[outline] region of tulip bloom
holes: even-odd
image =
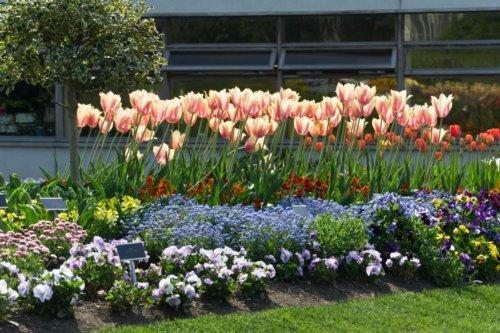
[[[426,103],[422,108],[420,113],[420,122],[430,127],[435,127],[437,124],[437,114],[435,110],[432,106],[427,107]]]
[[[133,111],[132,109],[127,109],[129,108],[123,109],[121,108],[116,111],[114,118],[114,121],[116,130],[123,134],[127,133],[130,130],[134,123],[136,115]]]
[[[374,119],[376,118],[372,119],[372,125],[374,130],[376,134],[381,135],[386,133],[388,125],[381,119]]]
[[[347,129],[348,134],[353,135],[358,138],[360,138],[363,134],[364,129],[366,126],[366,120],[364,119],[357,119],[355,120],[351,120],[346,123]]]
[[[323,97],[323,99],[318,108],[320,108],[326,116],[327,117],[332,117],[340,113],[343,108],[343,105],[337,97]]]
[[[391,124],[395,118],[395,114],[392,108],[391,107],[390,102],[386,96],[377,96],[379,97],[375,97],[375,108],[380,118],[384,120],[387,124]]]
[[[397,91],[391,90],[391,94],[390,99],[391,108],[395,114],[402,112],[405,109],[407,101],[411,96],[411,95],[407,97],[407,93],[406,90],[401,91]]]
[[[144,125],[140,125],[135,129],[135,133],[134,138],[137,143],[143,143],[148,141],[154,139],[154,132],[149,129],[145,126]]]
[[[228,111],[227,110],[229,106],[230,96],[230,95],[226,89],[219,91],[209,90],[209,94],[207,99],[208,105],[213,111],[218,110]]]
[[[430,132],[431,143],[435,145],[437,145],[441,143],[445,135],[446,135],[447,131],[443,129],[433,128],[432,128]]]
[[[105,117],[107,121],[112,121],[115,113],[117,109],[121,107],[121,98],[119,95],[115,95],[112,91],[109,92],[105,94],[101,92],[99,95],[100,97],[100,101]]]
[[[262,149],[266,149],[265,145],[264,144],[264,138],[249,137],[246,141],[244,147],[245,151],[250,153],[254,153],[261,150]]]
[[[339,100],[343,103],[344,107],[347,106],[354,100],[355,96],[355,88],[354,84],[348,83],[344,84],[338,83],[336,87],[336,93]]]
[[[86,104],[78,104],[77,113],[77,125],[80,129],[81,128],[88,126],[92,128],[94,128],[99,125],[100,115],[100,111],[96,109],[90,105]]]
[[[427,150],[427,144],[423,138],[418,138],[415,140],[415,144],[419,151],[422,152],[426,152]]]
[[[217,118],[211,118],[208,123],[210,128],[214,133],[219,131],[219,127],[220,125],[223,121],[221,119]]]
[[[435,154],[435,159],[438,161],[442,159],[443,153],[440,151],[436,151]]]
[[[186,134],[181,134],[180,131],[176,130],[172,132],[171,137],[171,148],[176,151],[181,149],[184,143],[185,138]]]
[[[167,107],[165,116],[165,120],[170,124],[174,124],[179,122],[181,117],[182,117],[182,111],[181,100],[177,98],[174,98],[174,99],[167,101]]]
[[[164,165],[169,161],[173,160],[175,152],[175,150],[170,148],[167,144],[163,143],[159,146],[154,146],[153,149],[153,153],[155,157],[156,162],[160,165]]]
[[[342,117],[339,111],[338,111],[331,117],[330,117],[329,121],[329,125],[331,129],[332,129],[338,126],[342,118]]]
[[[302,136],[306,135],[309,131],[310,126],[314,126],[312,121],[309,117],[303,116],[302,117],[298,117],[294,118],[294,128],[297,133]]]
[[[196,113],[192,113],[184,109],[183,114],[183,119],[186,124],[190,126],[194,126],[197,120],[197,115]]]
[[[258,117],[260,118],[249,118],[246,120],[245,127],[245,131],[249,134],[247,135],[251,136],[258,138],[261,138],[267,135],[271,129],[271,125],[270,121],[263,117]]]
[[[133,108],[135,109],[144,116],[148,116],[151,111],[151,104],[155,101],[160,99],[156,94],[148,92],[144,90],[137,90],[129,94],[130,102]]]
[[[451,124],[449,129],[452,137],[456,138],[460,137],[461,133],[461,129],[459,125],[455,124]]]
[[[150,113],[153,125],[157,126],[161,123],[166,119],[167,110],[169,105],[169,102],[164,100],[153,100],[151,104],[151,113]]]
[[[328,129],[329,123],[328,125],[328,120],[323,120],[317,121],[314,123],[312,122],[309,127],[309,134],[314,137],[315,136],[326,136]]]
[[[125,161],[128,163],[133,156],[134,156],[133,151],[132,149],[128,148],[126,148],[125,151]],[[137,151],[135,155],[138,160],[142,159],[143,155],[140,151]]]
[[[107,121],[105,117],[101,117],[99,121],[99,126],[100,132],[104,135],[105,135],[110,132],[113,127],[113,121]]]
[[[234,144],[239,143],[246,135],[238,128],[234,128],[231,133],[231,135],[228,140]]]
[[[361,84],[355,88],[355,94],[356,98],[361,105],[366,105],[370,103],[374,97],[376,93],[376,88],[375,86],[371,87],[363,83],[359,83]]]
[[[223,121],[225,122],[221,122],[219,126],[219,132],[221,136],[225,139],[229,140],[231,137],[235,124],[235,122],[231,121]]]
[[[443,95],[445,94],[440,94],[438,99],[434,96],[431,97],[431,102],[436,112],[438,117],[443,118],[447,116],[451,110],[453,97],[451,94],[448,96]]]

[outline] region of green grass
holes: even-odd
[[[326,306],[283,308],[255,313],[204,316],[192,319],[178,319],[147,326],[131,326],[113,329],[106,332],[210,332],[332,332],[500,332],[500,316],[498,316],[498,306],[500,302],[500,285],[462,287],[458,289],[438,289],[416,293],[408,292],[383,296],[370,299],[356,300]]]

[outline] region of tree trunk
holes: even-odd
[[[78,182],[80,177],[79,176],[79,165],[78,140],[79,135],[77,125],[77,110],[76,89],[75,84],[70,83],[66,85],[68,100],[67,113],[69,136],[69,147],[70,169],[70,173],[72,181]]]

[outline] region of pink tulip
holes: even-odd
[[[107,121],[105,117],[101,117],[99,121],[99,128],[101,133],[105,135],[110,132],[113,127],[113,121]]]
[[[144,116],[148,115],[151,111],[151,105],[153,101],[159,100],[159,98],[156,94],[148,92],[144,90],[137,90],[129,94],[130,102],[133,108],[137,110],[141,114]]]
[[[387,124],[391,124],[395,118],[395,114],[391,107],[390,102],[386,96],[378,96],[376,97],[375,98],[375,108],[378,114]]]
[[[298,101],[300,97],[298,93],[290,89],[285,89],[281,88],[279,93],[281,98],[295,101]]]
[[[363,105],[362,109],[362,113],[363,117],[369,117],[373,111],[374,105],[375,104],[373,98],[370,102],[364,105]]]
[[[91,127],[89,128],[94,128],[98,126],[100,121],[101,113],[99,110],[93,107],[92,108],[88,110],[87,117],[87,126]]]
[[[249,117],[251,117],[256,118],[261,116],[262,112],[260,108],[259,107],[259,102],[258,100],[254,98],[254,94],[250,89],[246,89],[242,92],[242,96],[240,100],[240,107],[244,113],[245,114]]]
[[[315,136],[326,136],[328,129],[329,122],[325,119],[326,120],[319,120],[309,126],[309,134],[314,137]]]
[[[279,123],[271,119],[270,121],[269,132],[268,130],[268,135],[274,135],[279,125]]]
[[[266,148],[264,144],[264,138],[249,137],[246,141],[244,147],[245,151],[250,153],[254,153]]]
[[[127,133],[130,130],[134,123],[134,118],[136,115],[132,109],[123,109],[121,108],[116,111],[114,118],[114,122],[116,130],[123,134]]]
[[[105,94],[101,92],[99,95],[101,104],[104,114],[105,117],[107,121],[112,121],[115,113],[117,109],[121,107],[121,98],[119,95],[115,95],[112,91],[109,92]]]
[[[374,119],[376,118],[372,119],[372,125],[374,130],[376,134],[384,134],[388,131],[387,130],[388,125],[381,119]]]
[[[390,101],[393,112],[397,114],[403,111],[404,111],[406,104],[408,100],[411,96],[406,97],[408,96],[406,90],[401,91],[397,91],[391,90],[391,92]]]
[[[347,108],[349,111],[349,112],[348,116],[352,119],[360,118],[363,114],[363,107],[358,100],[353,100],[349,105]]]
[[[366,120],[364,119],[359,118],[357,119],[346,122],[347,130],[347,132],[351,135],[353,135],[358,138],[362,137],[363,135],[364,128],[366,127]]]
[[[444,118],[445,117],[450,113],[452,106],[453,95],[445,96],[444,94],[440,94],[438,99],[434,96],[431,97],[431,102],[437,114],[440,118]]]
[[[196,113],[192,113],[186,110],[184,110],[183,115],[183,119],[186,124],[190,126],[194,126],[197,120],[197,115]]]
[[[300,114],[301,116],[305,116],[310,118],[314,118],[316,113],[317,105],[314,101],[308,100],[304,100],[299,103],[300,105]]]
[[[268,112],[270,104],[271,104],[271,94],[268,92],[264,92],[259,90],[259,91],[254,92],[254,98],[261,112]]]
[[[435,145],[437,145],[441,143],[443,139],[447,132],[447,130],[435,128],[432,128],[430,132],[431,143]]]
[[[332,97],[334,98],[328,97],[323,97],[323,99],[321,103],[320,104],[319,108],[321,108],[327,117],[332,117],[343,109],[343,105],[337,97]]]
[[[176,130],[172,132],[171,137],[171,148],[176,151],[180,150],[182,147],[184,143],[186,134],[181,134],[180,131]]]
[[[167,112],[169,104],[169,102],[164,100],[153,100],[151,104],[151,111],[150,113],[153,126],[157,126],[165,120],[167,116]]]
[[[231,142],[235,144],[240,142],[246,135],[238,128],[234,128],[229,139],[230,141]]]
[[[421,106],[421,110],[419,111],[420,119],[421,124],[424,124],[431,127],[435,127],[437,124],[437,115],[435,109],[431,106],[427,107],[427,104],[423,104],[425,105]]]
[[[149,129],[145,126],[144,125],[140,125],[135,129],[135,133],[134,138],[137,143],[143,143],[151,140],[154,139],[154,132]]]
[[[340,122],[342,118],[342,117],[339,111],[337,111],[334,115],[330,117],[329,122],[330,127],[333,128],[337,127]]]
[[[302,136],[305,136],[309,131],[310,126],[314,125],[310,118],[305,116],[300,116],[302,117],[298,117],[294,118],[294,128],[297,133]]]
[[[227,111],[228,118],[232,121],[234,122],[238,122],[243,120],[245,119],[245,115],[243,111],[240,109],[234,108],[236,107],[232,104],[229,104]]]
[[[182,117],[182,113],[181,100],[177,98],[175,98],[171,100],[166,101],[168,102],[165,116],[165,120],[170,124],[174,124],[179,122],[181,117]]]
[[[82,128],[88,126],[88,119],[90,110],[94,107],[88,104],[78,104],[77,111],[77,126],[78,128]]]
[[[215,132],[219,131],[219,127],[222,122],[222,120],[217,118],[211,118],[209,121],[209,126],[211,130],[215,133]]]
[[[224,89],[225,90],[217,91],[211,90],[210,89],[209,94],[207,99],[208,105],[212,110],[221,110],[225,111],[228,109],[230,98],[230,94]]]
[[[156,162],[160,165],[166,165],[167,162],[173,160],[175,152],[175,150],[174,149],[170,149],[168,145],[164,143],[163,143],[159,146],[154,146],[153,149],[153,153],[155,157]]]
[[[235,122],[231,121],[223,121],[225,122],[221,122],[219,126],[219,132],[221,136],[225,139],[229,140],[231,137],[235,124]],[[217,118],[212,118],[215,119]]]
[[[374,97],[376,93],[376,88],[375,86],[371,87],[363,83],[359,83],[361,84],[355,88],[355,96],[358,101],[362,106],[366,105],[370,103]]]
[[[350,105],[353,100],[354,100],[355,96],[355,88],[354,84],[348,83],[344,84],[338,83],[336,87],[336,92],[337,96],[342,103],[343,103],[344,107]]]
[[[270,124],[269,120],[263,117],[258,117],[260,118],[249,118],[246,120],[245,129],[249,136],[253,136],[257,138],[261,138],[267,135],[269,132],[271,128],[271,124]]]

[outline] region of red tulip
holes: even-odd
[[[460,137],[461,133],[461,129],[459,125],[455,124],[449,126],[451,127],[449,128],[451,136],[455,138],[456,138]]]

